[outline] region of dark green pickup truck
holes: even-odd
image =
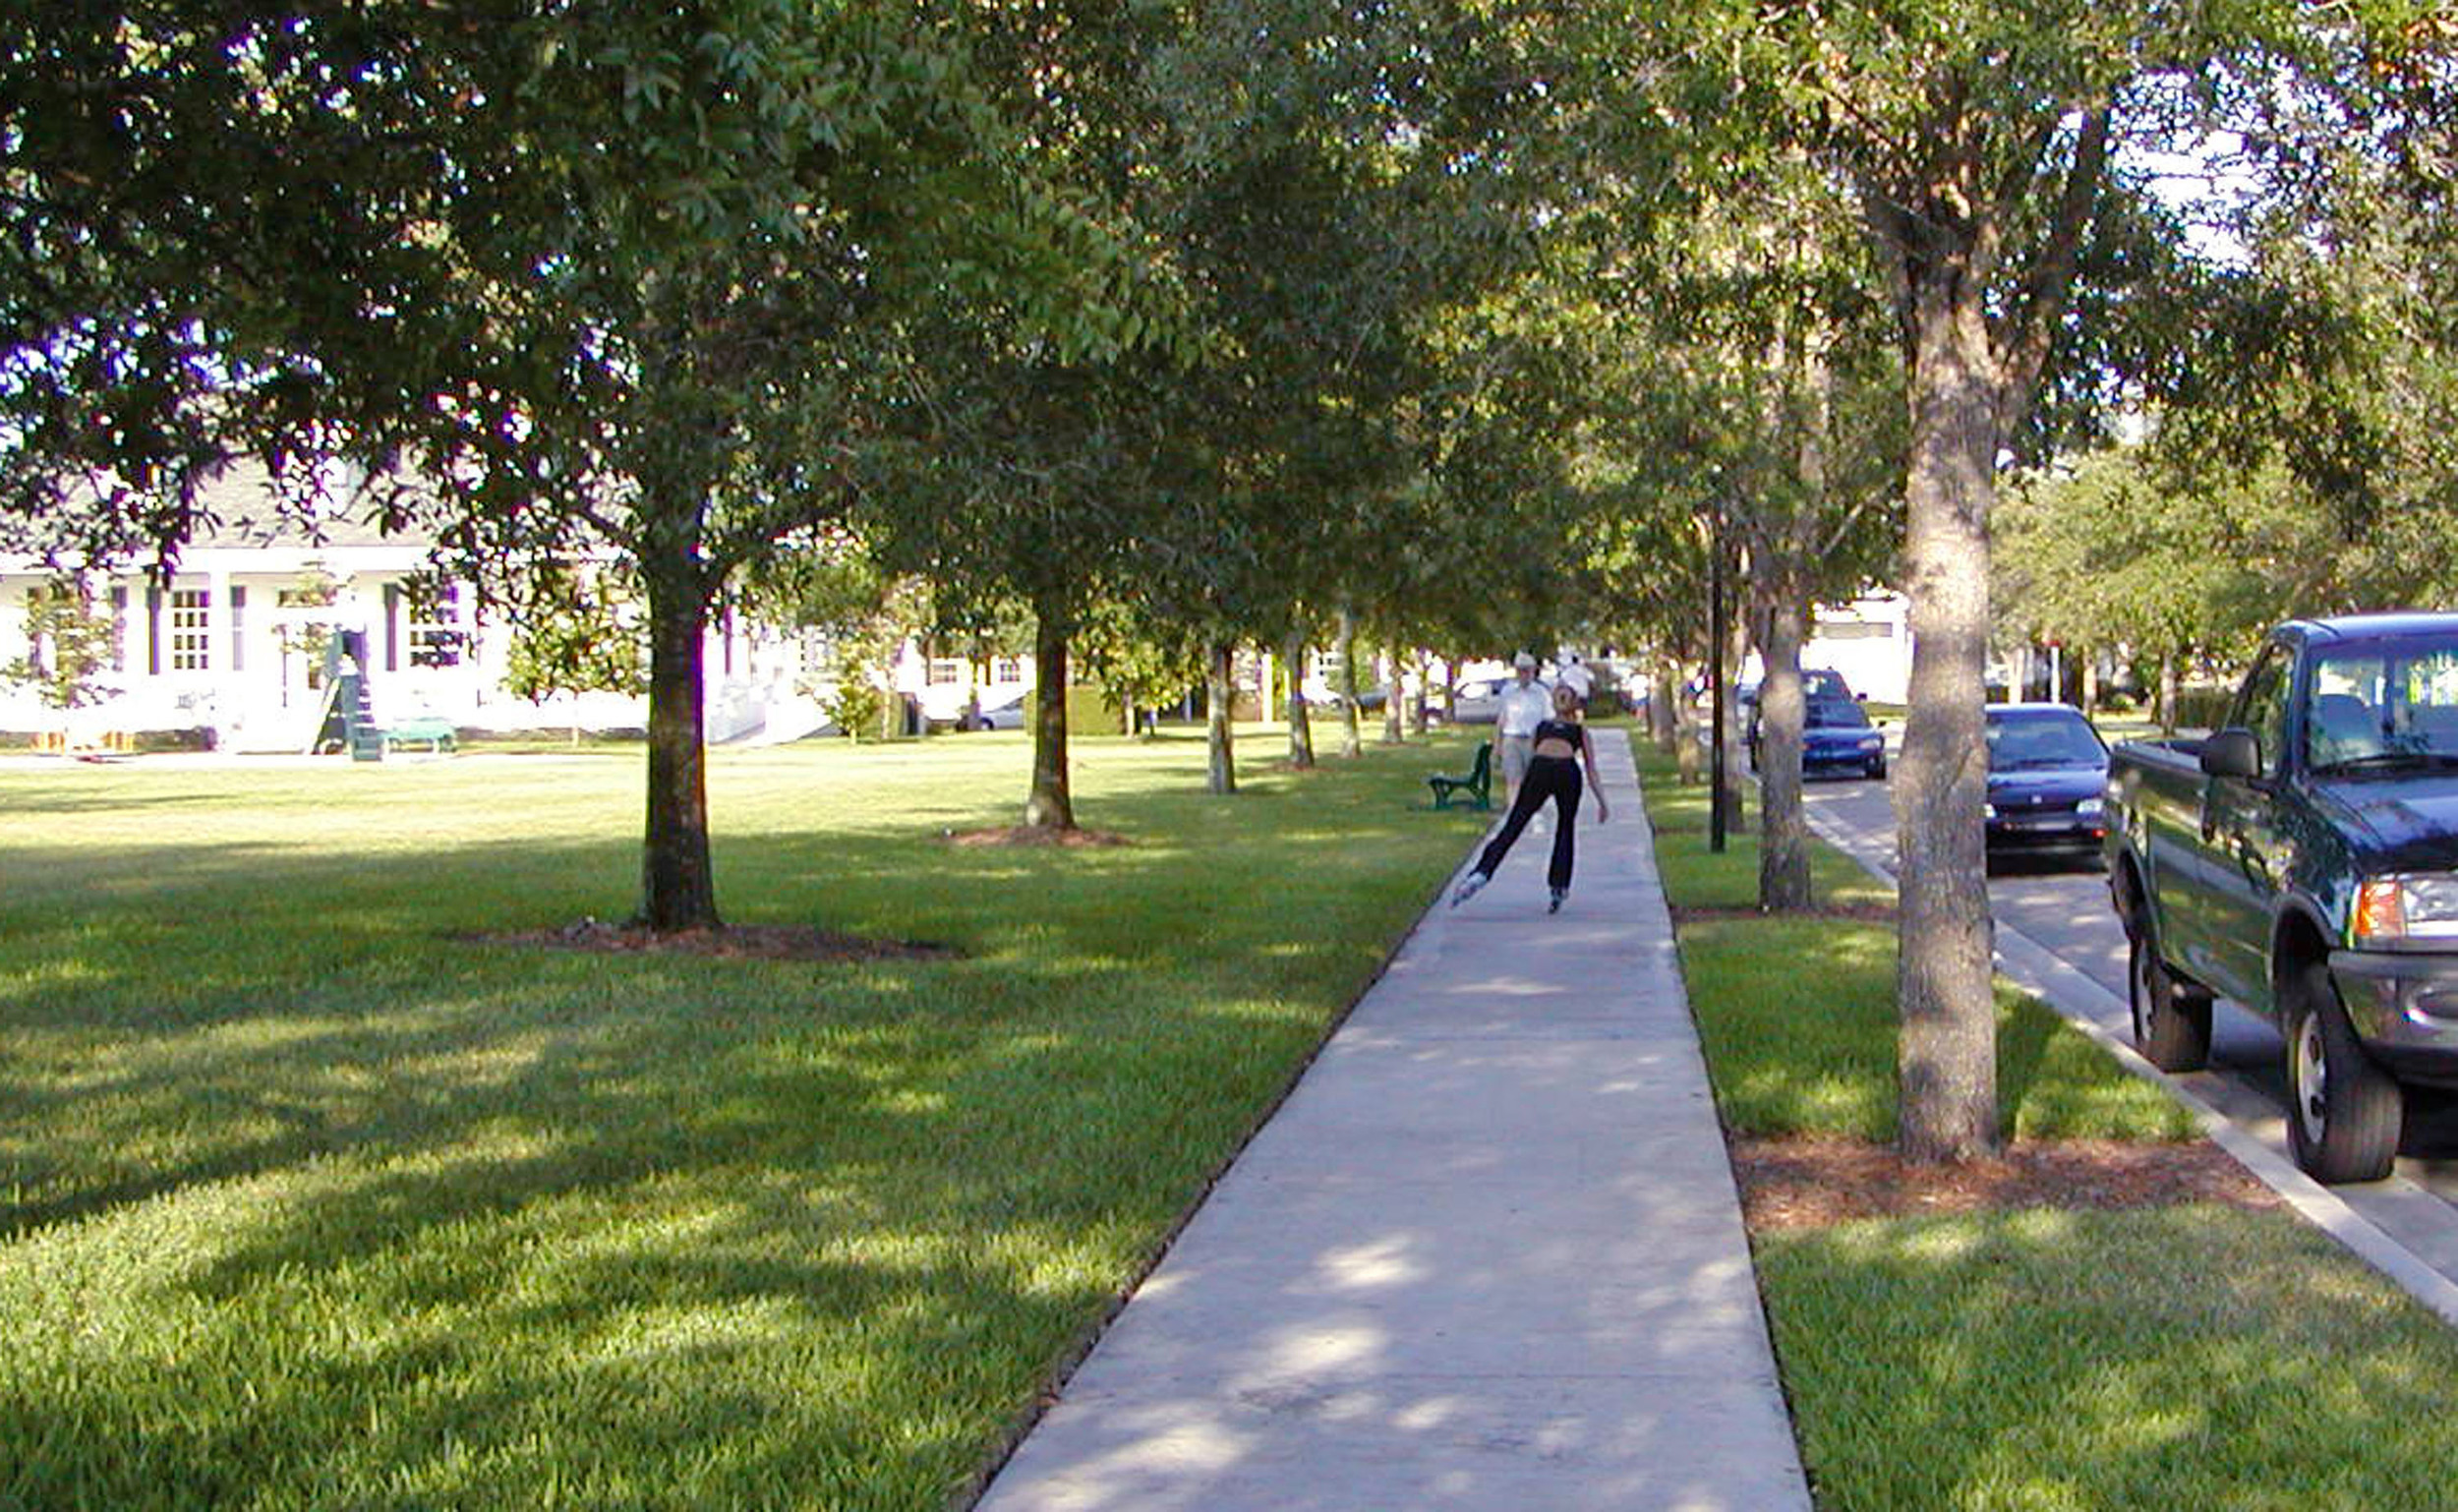
[[[2134,1034],[2142,1054],[2166,1071],[2195,1071],[2207,1061],[2214,994],[2272,1018],[2285,1038],[2289,1144],[2299,1164],[2321,1182],[2369,1181],[2387,1174],[2399,1147],[2406,1084],[2458,1085],[2458,613],[2403,613],[2293,621],[2272,630],[2221,727],[2200,741],[2121,742],[2111,755],[2107,843],[2111,891],[2129,938]]]

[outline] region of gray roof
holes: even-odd
[[[297,504],[285,504],[274,491],[268,473],[253,463],[232,467],[200,492],[199,513],[214,522],[192,537],[190,547],[232,549],[282,547],[432,546],[433,534],[415,526],[388,535],[376,524],[377,500],[357,473],[333,486],[311,518],[302,518]]]

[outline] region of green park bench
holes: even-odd
[[[383,733],[383,745],[388,750],[397,749],[406,744],[424,744],[436,752],[448,752],[454,749],[457,729],[449,720],[433,716],[421,716],[385,727]]]
[[[1451,807],[1455,798],[1478,810],[1491,809],[1491,793],[1492,746],[1490,741],[1479,744],[1471,770],[1464,776],[1434,775],[1426,779],[1433,792],[1434,807],[1441,810]]]

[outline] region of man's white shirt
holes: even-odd
[[[1551,707],[1551,693],[1543,684],[1532,681],[1523,686],[1514,679],[1500,692],[1497,713],[1497,733],[1505,737],[1532,736],[1538,725],[1550,716]]]

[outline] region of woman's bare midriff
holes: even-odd
[[[1535,744],[1532,749],[1532,755],[1551,758],[1566,759],[1577,755],[1577,747],[1571,742],[1556,738],[1549,738]]]

